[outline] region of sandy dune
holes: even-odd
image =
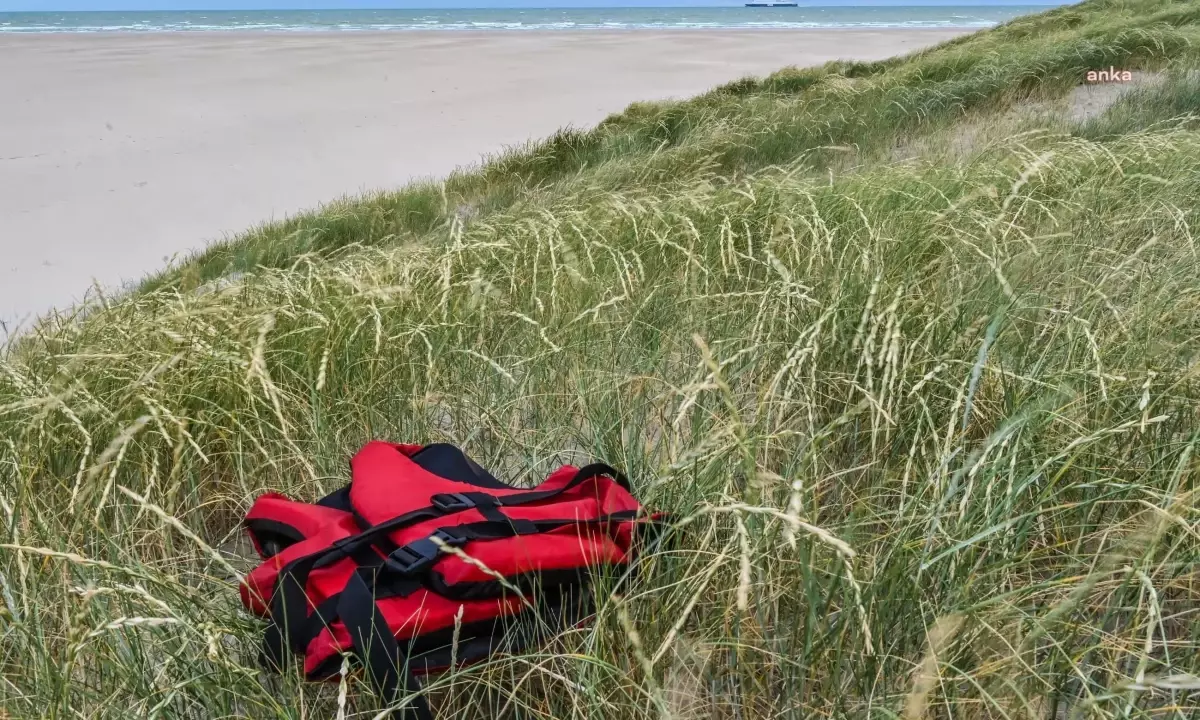
[[[0,203],[0,320],[10,331],[33,316],[78,300],[94,281],[110,289],[161,267],[165,259],[251,226],[363,190],[397,186],[416,176],[440,175],[508,145],[547,135],[563,125],[588,126],[635,100],[687,96],[747,74],[764,74],[787,65],[809,65],[836,58],[877,59],[960,35],[956,30],[843,31],[313,34],[0,35]]]

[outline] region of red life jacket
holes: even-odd
[[[373,685],[389,699],[401,687],[413,694],[420,688],[413,676],[479,660],[496,651],[512,652],[543,640],[557,630],[577,624],[591,612],[589,584],[598,571],[628,571],[636,534],[657,524],[644,516],[623,475],[607,465],[562,466],[531,491],[498,481],[451,444],[421,446],[372,441],[351,459],[351,484],[311,505],[272,492],[257,498],[244,523],[263,562],[245,577],[240,594],[247,609],[269,620],[263,643],[264,662],[282,668],[291,653],[303,655],[306,678],[327,679],[339,673],[342,652],[353,653],[362,662]],[[433,718],[424,699],[417,695],[410,708],[421,719]],[[476,562],[444,550],[456,547]]]

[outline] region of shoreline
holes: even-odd
[[[476,35],[507,37],[613,34],[635,33],[640,34],[667,33],[763,34],[860,33],[880,32],[917,34],[950,32],[964,34],[982,31],[996,26],[964,26],[915,27],[893,26],[749,27],[739,26],[717,27],[625,27],[508,29],[488,28],[414,28],[347,30],[330,29],[298,30],[253,29],[187,30],[115,30],[85,31],[57,30],[32,32],[0,30],[0,43],[11,38],[152,38],[163,39],[175,37],[268,38],[372,38],[406,36],[447,35],[451,36]]]
[[[604,33],[593,30],[529,31],[475,30],[279,33],[226,31],[98,33],[0,33],[0,65],[24,70],[0,75],[0,96],[8,99],[0,141],[0,291],[0,338],[52,308],[65,308],[80,300],[95,279],[106,290],[134,283],[166,264],[252,227],[300,213],[342,198],[388,190],[478,164],[482,158],[569,127],[588,128],[633,102],[688,98],[742,77],[765,75],[788,66],[814,66],[834,59],[877,60],[910,52],[974,31],[941,29],[647,30],[619,28]]]

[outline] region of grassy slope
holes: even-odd
[[[250,498],[269,487],[307,499],[344,481],[345,457],[369,437],[458,441],[486,465],[531,481],[561,461],[598,457],[627,468],[648,501],[692,519],[683,547],[648,561],[635,592],[604,604],[597,622],[538,654],[448,674],[433,684],[444,717],[479,717],[481,707],[525,718],[740,717],[1195,717],[1200,701],[1160,678],[1200,672],[1200,535],[1195,492],[1200,316],[1200,257],[1194,233],[1200,184],[1200,87],[1194,74],[1200,2],[1093,2],[1040,14],[894,62],[832,65],[732,84],[685,103],[633,107],[589,132],[568,132],[446,181],[335,207],[255,232],[203,255],[77,323],[47,324],[0,361],[0,504],[6,527],[0,559],[0,703],[12,716],[303,717],[337,713],[337,689],[264,676],[255,669],[256,622],[241,614],[230,577],[249,565],[229,541]],[[1013,105],[1059,98],[1091,67],[1168,68],[1168,79],[1083,126],[1042,119],[1003,129]],[[952,150],[964,124],[1002,127],[972,151]],[[352,673],[347,713],[371,717],[378,708]],[[217,291],[194,288],[235,271],[241,274]]]

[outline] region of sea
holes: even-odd
[[[0,33],[202,32],[215,31],[270,32],[484,30],[523,31],[571,30],[702,29],[896,28],[987,28],[1021,15],[1042,10],[1045,6],[931,6],[785,7],[775,8],[709,7],[525,9],[479,9],[190,11],[88,12],[0,12]]]

